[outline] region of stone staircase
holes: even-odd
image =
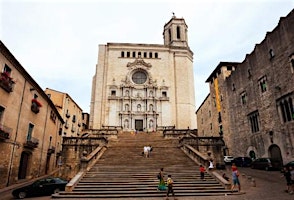
[[[227,190],[207,172],[205,175],[205,181],[200,179],[199,166],[187,156],[178,146],[178,140],[174,139],[163,139],[162,135],[158,133],[139,133],[135,134],[125,133],[120,133],[116,141],[110,141],[107,150],[93,167],[86,173],[73,190],[72,192],[62,192],[52,195],[52,198],[69,198],[73,199],[104,198],[136,198],[159,197],[165,197],[166,191],[157,191],[158,180],[156,176],[161,168],[164,168],[165,178],[171,173],[174,182],[174,189],[176,197],[183,196],[203,196],[224,195],[230,191]],[[153,149],[149,158],[145,158],[142,154],[144,145],[151,145]]]

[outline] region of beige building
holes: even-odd
[[[47,88],[46,88],[45,92],[51,100],[52,100],[58,111],[64,120],[65,122],[62,131],[62,136],[71,137],[77,137],[81,136],[81,134],[83,122],[82,110],[74,100],[66,93]]]
[[[62,149],[62,141],[60,129],[64,122],[54,105],[42,89],[26,71],[2,42],[0,40],[0,152],[1,156],[0,163],[0,189],[19,182],[25,179],[29,179],[48,174],[57,169],[57,160]]]
[[[95,129],[99,129],[106,126],[113,126],[120,127],[125,131],[137,130],[142,131],[153,131],[160,127],[169,126],[174,126],[179,129],[196,128],[195,102],[194,87],[193,54],[188,45],[187,26],[184,19],[173,16],[171,20],[165,24],[163,32],[164,44],[142,44],[120,43],[109,43],[106,45],[99,45],[98,62],[96,66],[96,72],[93,78],[90,117],[90,128]]]

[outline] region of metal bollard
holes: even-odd
[[[256,187],[256,182],[254,178],[253,177],[251,182],[253,187]]]

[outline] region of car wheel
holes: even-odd
[[[21,199],[25,198],[27,196],[26,192],[23,191],[18,193],[18,198]]]
[[[54,189],[53,193],[55,194],[60,192],[60,190],[61,189],[57,188],[55,189]]]

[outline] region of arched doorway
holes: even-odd
[[[279,147],[276,145],[271,145],[269,148],[269,157],[270,157],[275,160],[279,161],[281,166],[282,166],[283,160],[281,155],[281,151]]]
[[[18,179],[25,179],[27,174],[27,170],[29,161],[30,154],[27,152],[22,152],[19,166],[18,173]]]

